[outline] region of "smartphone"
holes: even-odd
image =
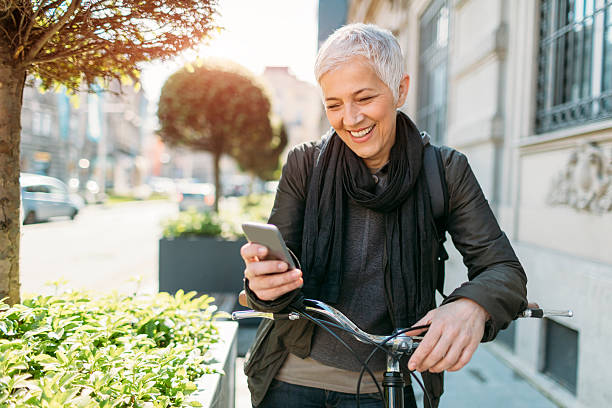
[[[288,270],[296,268],[289,251],[279,230],[275,225],[262,223],[247,222],[242,224],[242,228],[247,238],[250,242],[257,243],[266,246],[269,251],[266,260],[274,259],[288,263]]]

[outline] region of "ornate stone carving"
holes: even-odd
[[[547,199],[548,203],[552,205],[568,205],[576,209],[600,213],[612,211],[612,149],[606,154],[602,148],[595,143],[589,143],[583,142],[571,153],[566,167],[553,178]]]

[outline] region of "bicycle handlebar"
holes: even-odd
[[[345,329],[352,334],[355,338],[364,343],[373,343],[381,344],[390,336],[374,335],[367,333],[361,329],[347,317],[339,311],[331,306],[319,301],[311,299],[304,299],[305,312],[314,312],[325,316]],[[287,313],[276,313],[262,312],[250,310],[238,311],[232,313],[232,320],[237,320],[249,318],[264,318],[272,320],[296,320],[301,318],[300,313],[295,311]],[[528,308],[519,313],[518,318],[570,317],[574,317],[572,310],[552,310],[540,308],[538,304],[534,303],[530,303]],[[420,336],[410,336],[402,335],[397,337],[388,344],[393,348],[408,349],[414,349],[423,338]]]
[[[312,312],[325,316],[355,337],[358,341],[368,344],[383,344],[394,351],[407,352],[414,350],[422,340],[422,336],[408,336],[402,333],[389,340],[390,336],[370,334],[362,330],[353,322],[341,312],[333,307],[323,302],[311,299],[304,299],[304,312]],[[238,311],[232,313],[232,320],[239,320],[247,318],[264,318],[272,320],[296,320],[302,318],[299,312],[295,311],[287,313],[280,313],[260,312],[252,310]]]
[[[291,307],[288,312],[277,313],[261,312],[253,310],[237,311],[232,313],[232,320],[238,320],[248,318],[264,318],[274,320],[294,320],[305,318],[317,324],[332,334],[340,342],[349,349],[362,365],[362,368],[357,385],[357,406],[359,406],[359,399],[361,379],[365,371],[372,377],[384,401],[389,404],[385,406],[394,406],[395,401],[403,401],[403,389],[404,381],[401,376],[399,360],[402,355],[410,355],[418,346],[423,339],[422,335],[408,336],[411,331],[428,329],[429,325],[403,329],[396,329],[395,333],[389,336],[374,335],[366,333],[347,317],[335,308],[320,301],[305,298],[299,308]],[[348,332],[360,342],[366,343],[376,346],[364,363],[362,362],[348,345],[330,331],[328,325]],[[385,392],[383,393],[374,375],[367,365],[377,348],[387,353],[387,370],[383,384]],[[520,313],[516,318],[540,318],[552,316],[573,317],[573,312],[569,310],[562,311],[541,309],[537,303],[529,303],[527,308]],[[412,376],[423,390],[431,407],[431,401],[423,383],[411,372]],[[311,312],[326,316],[330,321],[319,320],[311,316],[307,312]]]

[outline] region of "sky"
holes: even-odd
[[[143,68],[142,81],[143,88],[151,100],[157,102],[162,85],[167,77],[188,62],[192,62],[198,54],[203,59],[208,56],[227,58],[242,65],[257,75],[261,74],[266,66],[288,66],[299,79],[315,84],[313,69],[317,49],[317,20],[318,0],[220,0],[216,23],[224,29],[216,34],[196,51],[178,57],[171,61],[151,64]]]

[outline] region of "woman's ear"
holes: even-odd
[[[410,78],[408,74],[404,75],[400,81],[398,99],[397,104],[397,108],[399,108],[403,106],[406,100],[408,92],[410,82]]]

